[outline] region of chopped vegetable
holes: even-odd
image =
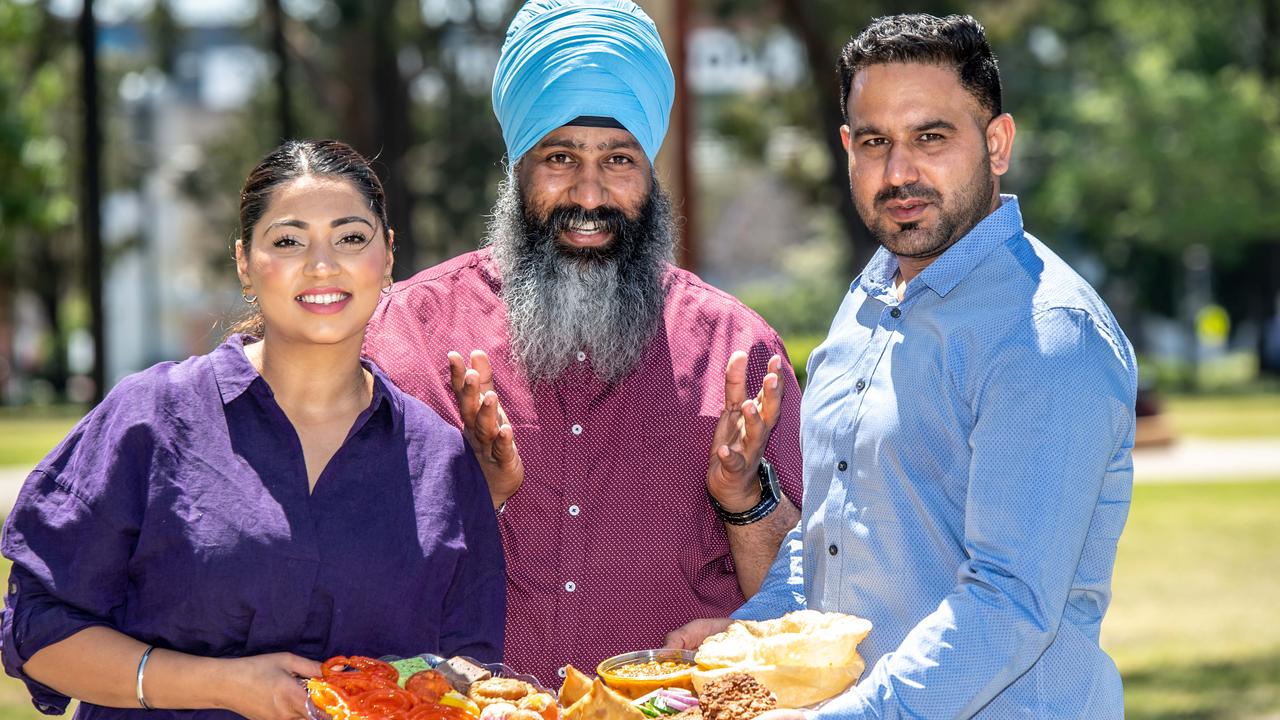
[[[409,677],[421,671],[432,669],[430,664],[421,657],[412,657],[394,661],[390,663],[399,673],[398,683],[403,687]]]
[[[440,697],[439,704],[458,708],[463,710],[473,716],[479,717],[481,710],[475,702],[468,697],[452,690]]]

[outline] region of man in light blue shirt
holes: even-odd
[[[860,682],[816,711],[773,710],[760,720],[880,718],[1109,718],[1123,716],[1122,684],[1115,665],[1099,646],[1100,625],[1108,605],[1116,547],[1130,504],[1136,368],[1131,346],[1096,292],[1040,241],[1025,232],[1016,196],[999,194],[999,179],[1009,168],[1015,124],[1001,109],[999,72],[981,26],[969,16],[902,15],[877,19],[844,49],[840,63],[847,124],[841,129],[855,204],[882,247],[851,286],[825,340],[812,354],[802,409],[805,495],[802,521],[787,538],[760,592],[734,613],[737,619],[767,619],[804,607],[864,616],[875,626],[860,648],[869,666]],[[728,624],[727,618],[694,621],[669,635],[668,644],[691,647]]]

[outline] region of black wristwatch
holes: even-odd
[[[757,471],[761,487],[761,497],[758,503],[753,507],[741,512],[729,512],[708,492],[709,499],[719,518],[726,523],[734,525],[747,525],[757,522],[770,514],[779,506],[782,495],[781,489],[775,473],[773,469],[766,459],[762,458]]]

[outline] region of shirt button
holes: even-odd
[[[574,424],[571,428],[571,432],[575,435],[581,435],[583,431],[583,427],[579,424]]]
[[[587,357],[585,351],[579,351],[576,353],[576,357],[579,362],[585,361]]]
[[[894,307],[890,312],[890,315],[894,318],[899,318],[901,315],[901,311],[898,307]]]
[[[833,556],[837,555],[839,551],[838,546],[834,544],[831,544],[828,549],[829,554]]]
[[[569,581],[565,583],[564,588],[567,592],[574,592],[576,589],[576,583],[573,581]]]
[[[855,384],[855,388],[856,392],[862,392],[866,386],[866,382],[862,379],[858,379]]]
[[[571,505],[568,509],[568,513],[572,516],[577,516],[580,514],[580,510],[579,506],[575,505]]]
[[[562,679],[567,677],[567,670],[565,666],[563,666],[558,669],[557,673]]]
[[[837,467],[838,470],[843,472],[843,471],[847,470],[848,464],[846,461],[842,460],[838,462]]]

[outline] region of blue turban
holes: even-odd
[[[581,116],[612,118],[633,135],[653,163],[667,131],[674,94],[674,77],[654,22],[631,0],[529,0],[518,12],[508,29],[491,90],[493,107],[502,128],[509,161],[513,164],[550,132]]]

